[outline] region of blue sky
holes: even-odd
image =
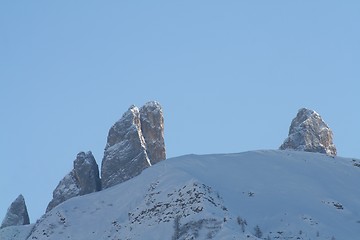
[[[217,1],[0,1],[0,81],[1,133],[0,138],[2,171],[1,178],[0,219],[4,216],[8,205],[21,193],[25,196],[32,223],[43,214],[56,185],[72,168],[72,163],[78,152],[91,150],[100,166],[109,128],[133,104],[140,106],[150,100],[158,100],[163,106],[165,117],[165,139],[168,157],[194,153],[198,154],[239,152],[258,149],[277,149],[286,137],[290,123],[299,108],[306,107],[317,110],[333,130],[339,156],[360,158],[358,139],[360,132],[359,90],[360,64],[360,3],[355,1]]]

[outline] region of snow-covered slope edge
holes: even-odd
[[[270,151],[255,151],[236,154],[201,155],[189,155],[166,160],[144,171],[138,176],[128,181],[103,191],[71,199],[58,206],[43,216],[35,225],[28,239],[50,239],[54,240],[73,239],[79,240],[102,239],[259,239],[255,236],[265,239],[354,239],[360,235],[360,190],[357,185],[360,180],[360,161],[314,153],[287,151]],[[19,226],[16,230],[20,236],[10,238],[20,240],[26,239]],[[10,236],[8,227],[0,230],[0,239],[5,239],[4,231]]]

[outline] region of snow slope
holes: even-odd
[[[260,239],[358,239],[360,235],[360,189],[357,185],[360,181],[360,160],[327,156],[322,154],[303,152],[268,150],[247,152],[236,154],[189,155],[169,159],[145,170],[138,176],[130,180],[103,191],[71,199],[61,204],[43,216],[35,225],[30,234],[28,226],[14,228],[19,236],[8,238],[12,230],[8,228],[0,229],[0,239],[22,240],[27,239],[49,239],[53,240],[74,239],[78,240],[133,239],[256,239],[262,235]],[[255,231],[256,225],[260,231]],[[25,231],[20,234],[22,227]]]

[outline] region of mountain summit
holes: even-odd
[[[50,211],[53,208],[63,202],[73,197],[83,195],[101,190],[98,166],[92,153],[90,151],[86,153],[82,152],[78,153],[76,158],[73,163],[73,170],[69,173],[60,181],[58,185],[53,192],[53,198],[50,202],[47,207],[46,212]]]
[[[25,225],[29,224],[29,218],[27,208],[26,206],[24,197],[20,194],[11,204],[8,210],[4,219],[1,224],[0,228],[4,228],[10,226],[16,226]]]
[[[110,128],[108,136],[101,168],[101,173],[102,187],[107,188],[130,179],[140,174],[146,168],[162,160],[166,159],[164,139],[164,122],[162,108],[158,102],[153,101],[147,103],[140,109],[133,105],[123,114],[122,118],[118,121]]]
[[[333,142],[333,135],[332,131],[326,123],[324,122],[319,114],[313,110],[302,108],[298,112],[296,117],[292,120],[288,136],[280,147],[280,150],[291,149],[300,151],[315,152],[323,153],[329,155],[336,156],[337,153],[336,148]]]

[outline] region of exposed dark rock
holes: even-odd
[[[142,108],[141,106],[140,110],[141,130],[146,143],[146,147],[148,156],[152,165],[162,160],[166,160],[166,155],[164,139],[164,121],[162,109],[158,102],[153,101],[146,103]]]
[[[0,228],[2,228],[10,226],[15,226],[26,225],[30,223],[28,214],[27,209],[23,195],[19,195],[11,204],[7,211],[7,212],[4,219],[3,220]]]
[[[143,106],[140,110],[135,106],[131,106],[123,115],[121,119],[114,124],[109,131],[101,168],[101,173],[102,187],[107,188],[132,178],[138,175],[146,168],[166,158],[165,153],[165,149],[163,133],[164,129],[164,123],[161,106],[156,102],[149,102]]]
[[[74,166],[75,176],[78,182],[78,184],[80,188],[80,195],[82,195],[94,192],[101,190],[101,182],[99,176],[99,169],[94,157],[91,152],[83,153],[85,152],[80,152],[77,156],[76,160],[74,162]]]
[[[141,127],[139,110],[136,106],[131,106],[128,111],[124,114],[120,120],[113,125],[109,131],[107,143],[105,148],[104,157],[102,163],[101,173],[102,187],[107,188],[127,180],[141,173],[143,169],[151,165],[151,164],[146,151],[145,141],[141,132]]]
[[[333,135],[332,131],[328,126],[322,119],[320,115],[314,111],[305,108],[301,108],[298,112],[297,116],[293,119],[289,131],[289,136],[280,147],[281,150],[290,149],[301,151],[313,152],[317,152],[335,156],[337,153],[336,148],[333,142]]]
[[[77,157],[74,161],[74,166],[73,170],[69,173],[60,181],[58,185],[53,192],[53,198],[50,202],[47,207],[46,212],[50,211],[53,208],[63,202],[73,197],[83,195],[101,190],[101,182],[99,178],[99,171],[98,166],[91,152],[90,151],[86,153],[80,152]]]

